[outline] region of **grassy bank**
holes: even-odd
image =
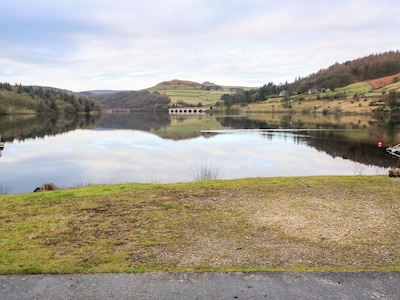
[[[398,179],[381,176],[331,176],[327,177],[306,177],[266,178],[170,184],[127,184],[87,187],[28,194],[0,195],[0,274],[22,273],[82,273],[115,272],[202,271],[363,271],[367,270],[400,271],[400,187]]]

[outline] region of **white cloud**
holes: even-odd
[[[117,0],[113,1],[75,0],[60,2],[48,0],[35,1],[23,0],[3,0],[0,4],[0,66],[0,80],[14,83],[50,85],[73,90],[82,90],[103,88],[124,89],[140,89],[154,85],[161,81],[176,78],[200,81],[211,81],[222,84],[259,86],[270,81],[278,82],[290,81],[299,76],[304,76],[335,63],[353,59],[370,54],[398,49],[398,37],[400,2],[393,0],[382,0],[378,4],[371,0],[304,1],[240,0],[233,1],[209,0],[182,1],[176,0],[152,1],[143,0],[133,1]]]

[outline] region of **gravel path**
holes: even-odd
[[[366,273],[224,273],[157,273],[135,274],[106,274],[84,275],[22,275],[0,276],[0,299],[6,300],[11,299],[108,299],[286,299],[400,299],[400,272]]]

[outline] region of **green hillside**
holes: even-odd
[[[168,96],[171,100],[171,105],[190,106],[213,106],[220,101],[222,96],[225,94],[230,94],[251,89],[250,87],[238,86],[231,86],[219,85],[209,82],[205,82],[201,84],[196,82],[174,79],[175,80],[161,82],[155,86],[148,89],[147,90],[151,92],[156,92]]]

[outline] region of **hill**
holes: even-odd
[[[130,111],[167,111],[169,106],[215,106],[221,99],[222,95],[239,91],[249,90],[249,87],[225,86],[206,81],[202,83],[191,81],[174,79],[169,81],[163,81],[152,87],[138,91],[89,91],[85,92],[87,96],[92,97],[99,101],[103,110]]]
[[[95,98],[101,105],[103,110],[111,111],[132,112],[130,111],[145,112],[168,112],[168,106],[170,102],[170,98],[157,92],[152,92],[145,90],[140,91],[120,92],[117,93],[105,94],[95,96]]]
[[[304,78],[298,78],[293,83],[286,85],[286,90],[291,92],[304,93],[311,89],[316,89],[327,88],[334,90],[339,87],[343,87],[353,83],[372,80],[388,76],[392,76],[400,72],[400,50],[395,51],[390,51],[379,54],[375,54],[342,63],[336,63],[326,69],[322,69],[316,73],[310,75]]]
[[[91,114],[100,112],[100,106],[96,101],[68,91],[55,88],[34,86],[28,86],[16,85],[12,86],[8,83],[0,83],[0,114],[6,115],[13,114],[55,114],[59,115],[82,114]]]
[[[232,86],[220,85],[206,81],[202,83],[197,82],[174,79],[170,81],[164,81],[146,90],[153,92],[158,92],[167,96],[171,99],[171,104],[179,106],[214,106],[221,100],[222,94],[238,92],[253,89],[249,87],[239,86]]]
[[[306,113],[310,112],[337,113],[369,113],[377,111],[390,112],[398,112],[400,108],[400,53],[399,50],[371,55],[341,64],[337,63],[316,73],[303,78],[298,78],[294,82],[277,85],[271,82],[257,89],[241,91],[234,94],[224,94],[221,99],[227,108],[235,105],[237,109],[249,111],[296,112]]]
[[[186,89],[200,89],[201,85],[200,83],[189,81],[174,79],[169,81],[164,81],[150,88],[146,89],[147,90],[167,90]]]
[[[83,91],[79,92],[79,94],[84,95],[89,97],[98,96],[96,95],[112,94],[122,92],[128,92],[130,91],[116,90],[91,90],[89,91]]]

